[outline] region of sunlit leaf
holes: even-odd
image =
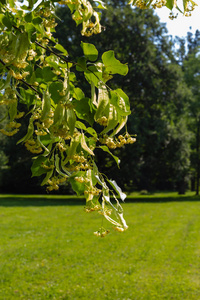
[[[83,50],[83,52],[86,58],[87,59],[91,61],[96,61],[98,57],[98,52],[96,48],[93,44],[81,42],[81,46]]]
[[[114,51],[110,50],[111,51],[104,52],[102,56],[102,60],[106,69],[107,72],[111,74],[115,74],[126,75],[128,72],[128,66],[126,64],[122,64],[120,61],[115,58]]]

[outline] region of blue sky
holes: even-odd
[[[200,5],[196,6],[194,11],[192,12],[192,16],[190,17],[185,17],[180,14],[178,15],[177,19],[171,20],[168,18],[169,14],[170,11],[166,8],[156,9],[157,14],[160,18],[161,22],[166,23],[167,28],[169,33],[170,34],[174,36],[184,37],[186,36],[188,31],[190,31],[195,32],[197,28],[198,29],[200,30]],[[192,30],[189,29],[190,25],[192,28]]]

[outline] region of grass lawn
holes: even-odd
[[[141,197],[142,202],[138,202],[140,198],[137,194],[137,202],[131,202],[130,197],[123,206],[129,228],[125,233],[112,232],[104,238],[98,238],[92,234],[101,226],[101,217],[96,217],[96,213],[86,214],[83,209],[84,201],[69,200],[65,197],[45,196],[0,196],[0,300],[12,300],[23,299],[28,300],[67,299],[118,300],[155,299],[196,300],[200,299],[200,205],[199,198],[190,195],[183,197],[172,195],[165,196],[159,195]],[[104,222],[107,229],[111,226]]]

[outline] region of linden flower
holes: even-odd
[[[115,227],[115,230],[119,232],[124,232],[125,229],[121,227]]]
[[[94,235],[98,237],[105,237],[108,233],[109,235],[110,230],[105,230],[103,231],[102,230],[94,232]]]
[[[98,123],[103,126],[107,126],[108,124],[108,119],[104,116],[100,117],[102,118],[97,119],[97,123]]]
[[[95,234],[93,235],[100,237],[101,235],[99,231],[97,231],[93,233]]]
[[[82,177],[75,177],[74,179],[78,182],[83,183],[84,182],[84,178]]]

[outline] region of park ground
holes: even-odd
[[[136,193],[128,196],[123,208],[129,228],[125,233],[114,232],[110,224],[102,220],[101,216],[95,213],[84,213],[84,200],[66,196],[0,195],[0,300],[15,300],[22,299],[26,300],[69,299],[77,299],[140,300],[165,299],[196,300],[200,299],[200,198],[191,193],[181,196],[176,193],[164,193],[148,195],[140,195]],[[92,234],[103,224],[107,228],[112,230],[105,238],[98,238]]]

